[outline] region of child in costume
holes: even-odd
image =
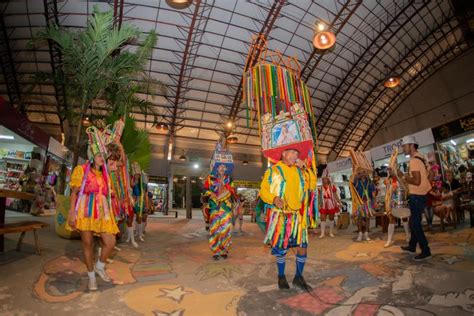
[[[237,198],[234,204],[233,213],[233,218],[234,234],[241,233],[243,233],[242,227],[243,223],[243,211],[244,213],[243,204],[243,198],[241,195],[237,194]],[[237,221],[238,219],[238,223],[239,227],[237,231]]]
[[[335,214],[339,212],[339,210],[341,203],[337,188],[336,186],[332,184],[330,179],[326,171],[326,175],[322,179],[322,185],[319,189],[319,211],[321,218],[321,235],[318,237],[321,239],[325,237],[325,232],[326,220],[329,216],[329,229],[330,227],[329,236],[331,237],[335,237],[333,233],[334,223],[334,218]]]
[[[89,161],[83,165],[76,166],[71,176],[70,187],[71,185],[71,204],[66,229],[79,231],[81,237],[85,261],[89,278],[88,287],[90,291],[97,290],[96,273],[106,282],[112,281],[105,272],[105,263],[109,256],[115,245],[115,236],[119,231],[115,220],[115,216],[111,204],[111,197],[110,180],[105,161],[107,156],[107,152],[104,138],[101,132],[92,126],[87,129],[89,141],[88,155]],[[103,249],[95,265],[93,263],[93,245],[94,235],[98,235],[102,239]]]
[[[212,252],[214,260],[227,259],[231,243],[232,227],[232,203],[236,196],[235,190],[232,186],[232,180],[230,176],[233,169],[233,165],[232,156],[223,147],[221,143],[217,143],[213,158],[211,161],[211,173],[207,178],[204,184],[205,191],[204,195],[208,197],[209,217],[209,245]]]

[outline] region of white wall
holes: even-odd
[[[474,112],[474,50],[471,51],[455,60],[440,70],[424,83],[406,99],[384,124],[371,141],[367,149],[380,145],[427,128],[438,126],[466,115]]]

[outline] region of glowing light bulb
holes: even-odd
[[[322,44],[324,45],[328,44],[328,39],[325,35],[321,35],[320,39]]]

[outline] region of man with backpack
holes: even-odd
[[[408,183],[409,195],[409,203],[411,214],[410,221],[411,237],[408,246],[402,246],[401,248],[405,253],[416,254],[416,247],[418,243],[421,249],[421,253],[413,258],[416,261],[423,261],[431,258],[431,252],[422,227],[422,215],[427,202],[427,194],[431,189],[431,185],[429,179],[429,175],[424,158],[418,151],[418,144],[413,136],[407,136],[402,139],[402,147],[405,154],[410,156],[409,167],[409,172],[404,176],[404,180]]]

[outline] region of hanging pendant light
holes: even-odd
[[[336,39],[335,34],[329,31],[321,31],[323,32],[318,32],[314,35],[313,42],[313,46],[317,49],[321,50],[325,50],[329,49],[334,46],[335,42],[336,44]]]
[[[160,133],[167,133],[169,131],[169,127],[165,120],[164,116],[162,116],[162,120],[156,125],[156,130]]]
[[[182,155],[179,157],[180,162],[181,161],[186,161],[187,160],[186,156]]]
[[[395,75],[391,75],[393,76],[390,76],[385,80],[384,85],[387,88],[392,88],[392,89],[396,87],[400,84],[400,77]]]
[[[227,138],[227,142],[231,144],[234,144],[238,142],[238,137],[234,135],[229,135]]]
[[[192,0],[166,0],[166,3],[171,7],[178,10],[182,10],[187,8],[192,5]]]
[[[82,121],[82,125],[85,127],[89,127],[91,124],[91,122],[89,116],[85,116]]]
[[[328,25],[322,21],[320,21],[316,23],[315,29],[315,33],[313,39],[313,45],[316,49],[321,50],[323,51],[331,48],[335,45],[336,41],[336,37],[334,33],[330,31]]]
[[[241,163],[245,166],[247,166],[249,162],[246,160],[245,160]]]
[[[386,70],[387,75],[385,80],[384,83],[383,83],[386,88],[390,88],[392,89],[396,87],[400,84],[401,80],[399,76],[394,74],[390,74],[391,70],[389,69],[388,65],[384,65],[384,67]]]

